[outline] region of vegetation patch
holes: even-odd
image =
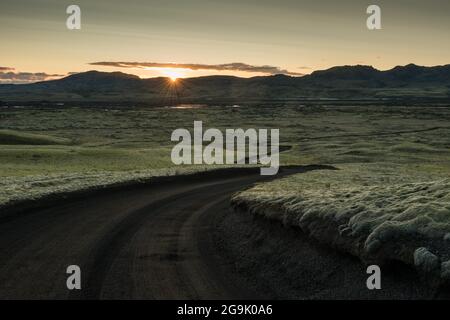
[[[57,137],[41,134],[36,134],[24,132],[13,130],[0,130],[0,144],[7,145],[68,145],[73,142],[69,139]]]
[[[232,202],[235,208],[281,222],[285,225],[298,227],[306,234],[319,241],[341,249],[359,257],[365,261],[381,264],[391,261],[399,261],[416,266],[418,270],[443,281],[450,281],[448,268],[450,259],[450,179],[448,175],[442,177],[419,170],[396,165],[387,168],[382,165],[344,165],[337,171],[317,171],[300,174],[264,184],[260,184],[233,197]]]

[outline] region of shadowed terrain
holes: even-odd
[[[395,277],[387,275],[384,281],[384,290],[370,293],[365,287],[365,269],[356,261],[322,249],[297,237],[290,253],[300,252],[304,257],[297,266],[292,267],[290,275],[275,267],[268,275],[266,267],[293,262],[285,257],[284,251],[276,251],[270,244],[258,245],[248,252],[247,246],[255,246],[254,236],[245,235],[259,230],[259,226],[228,214],[230,194],[263,179],[258,174],[235,170],[207,178],[176,179],[171,182],[124,190],[119,190],[78,200],[71,200],[46,208],[0,220],[0,299],[65,299],[228,299],[285,297],[296,298],[391,298],[430,298],[435,292],[415,282],[408,282],[409,277]],[[66,267],[74,264],[80,266],[82,271],[82,290],[69,292],[66,287]],[[294,238],[279,233],[271,231],[270,238],[275,243],[282,241],[291,242]],[[313,166],[294,169],[285,169],[284,174],[323,168]],[[330,275],[328,271],[338,268],[345,270],[343,275]],[[284,290],[289,283],[299,289]],[[244,249],[245,255],[234,256]],[[338,286],[346,290],[333,291]]]
[[[195,101],[199,103],[208,103],[212,101],[236,101],[240,102],[251,101],[305,99],[348,99],[352,100],[385,99],[391,100],[402,99],[443,99],[448,101],[450,94],[450,65],[427,67],[410,64],[405,66],[398,66],[388,71],[380,71],[370,66],[338,66],[325,70],[317,71],[302,77],[294,77],[283,75],[263,76],[248,78],[242,78],[231,76],[209,76],[193,78],[178,79],[174,82],[164,77],[144,79],[129,74],[118,72],[104,72],[92,71],[71,75],[61,79],[21,85],[0,85],[0,101],[57,101],[61,102],[76,101],[133,102]]]

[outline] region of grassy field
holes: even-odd
[[[82,181],[83,177],[139,174],[146,175],[155,168],[161,172],[173,166],[170,160],[170,152],[173,145],[169,138],[174,129],[182,127],[192,129],[194,120],[203,120],[204,127],[227,128],[279,128],[281,144],[293,146],[290,151],[282,154],[281,164],[307,164],[396,163],[405,166],[420,165],[426,172],[448,170],[449,143],[448,134],[450,112],[447,108],[375,107],[335,107],[298,105],[285,107],[193,107],[189,106],[149,108],[41,107],[3,107],[0,111],[0,173],[1,181],[0,204],[18,197],[23,198],[28,193],[38,192],[39,184],[30,186],[30,181],[56,177],[52,180],[55,186],[65,181],[62,177],[76,177]]]
[[[205,128],[280,128],[280,144],[293,147],[281,155],[281,164],[331,164],[340,170],[312,172],[257,186],[239,194],[233,200],[235,204],[249,208],[254,212],[299,227],[317,239],[340,247],[367,260],[383,261],[397,259],[450,278],[450,251],[450,181],[450,108],[438,107],[350,106],[345,107],[309,105],[243,107],[188,106],[174,108],[62,107],[3,107],[0,112],[0,206],[28,199],[37,199],[48,194],[79,190],[160,176],[207,169],[203,166],[174,167],[170,160],[170,152],[173,145],[169,138],[173,130],[181,127],[192,129],[194,120],[202,120]]]

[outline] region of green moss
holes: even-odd
[[[340,165],[338,171],[317,171],[300,174],[268,183],[259,184],[250,189],[235,195],[232,201],[236,206],[245,205],[251,212],[277,220],[285,224],[299,227],[306,233],[320,241],[331,244],[367,260],[375,260],[380,263],[386,260],[398,260],[412,264],[414,260],[413,254],[418,247],[425,247],[443,261],[450,259],[450,246],[445,238],[450,232],[450,171],[443,168],[445,175],[437,174],[424,166],[417,165],[413,166],[377,163],[367,164]]]
[[[67,145],[73,142],[69,139],[62,138],[41,134],[36,134],[18,131],[16,130],[0,130],[0,145],[62,145]]]

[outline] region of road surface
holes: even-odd
[[[227,215],[229,211],[229,199],[232,194],[258,181],[269,179],[259,175],[259,169],[252,173],[245,171],[235,171],[202,178],[177,178],[171,181],[95,194],[54,204],[48,207],[0,219],[0,299],[220,299],[273,298],[273,294],[267,294],[253,286],[248,286],[236,270],[236,259],[224,254],[216,246],[212,236],[215,231],[214,217]],[[338,256],[332,258],[311,246],[305,241],[300,249],[306,251],[299,266],[317,273],[317,268],[338,262]],[[69,265],[78,265],[81,269],[81,290],[68,290],[66,284],[67,277],[66,270]],[[308,275],[295,284],[302,288],[302,281],[312,289],[306,295],[318,292]],[[285,169],[283,175],[318,168]],[[354,277],[365,277],[357,267]],[[234,227],[228,239],[233,242]],[[343,268],[336,264],[338,270]],[[352,261],[344,263],[356,264]]]
[[[205,217],[228,208],[228,200],[231,194],[259,180],[268,179],[260,176],[259,170],[252,174],[236,172],[206,179],[181,179],[171,182],[89,196],[82,199],[69,200],[50,207],[7,218],[0,219],[0,299],[98,299],[102,298],[123,299],[151,299],[244,298],[255,295],[238,286],[231,285],[227,274],[223,276],[217,270],[228,266],[227,262],[216,256],[215,249],[208,244],[211,226],[207,224]],[[66,268],[70,265],[78,265],[81,269],[82,290],[69,291],[66,286]]]

